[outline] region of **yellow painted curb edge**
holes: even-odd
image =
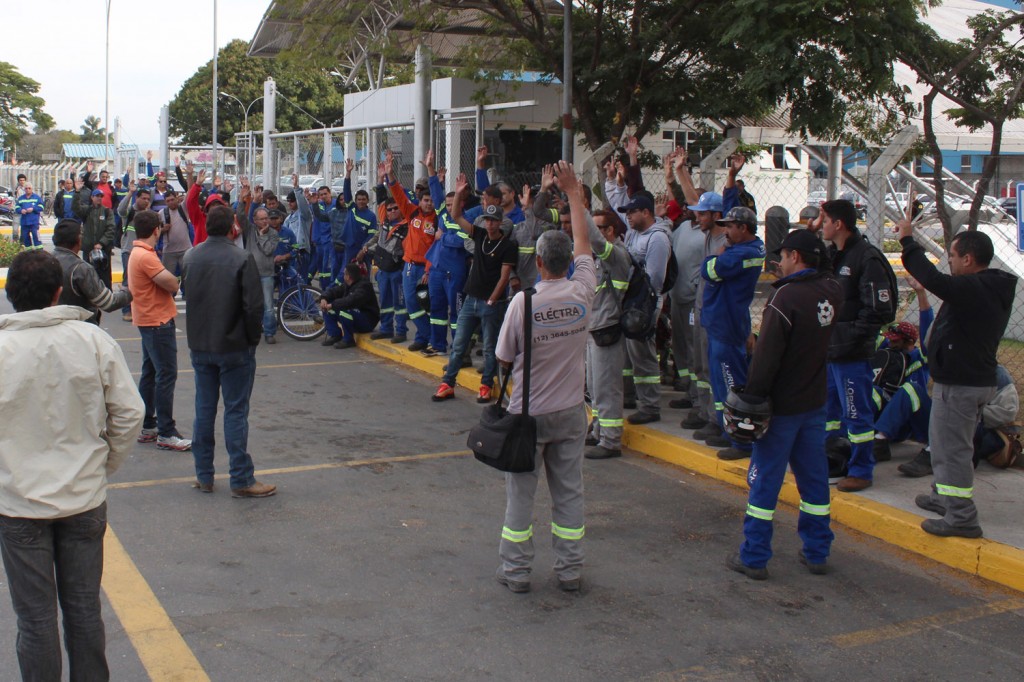
[[[926,533],[919,527],[923,517],[855,494],[833,491],[831,497],[831,518],[848,527],[948,566],[1019,591],[1024,591],[1024,550],[988,539],[939,538]],[[631,449],[742,488],[746,489],[746,459],[740,463],[717,460],[714,449],[646,427],[628,425],[624,428],[623,444]],[[799,505],[799,493],[791,474],[787,474],[779,499],[794,508]]]

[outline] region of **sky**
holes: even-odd
[[[131,0],[110,0],[110,122],[120,116],[124,143],[156,149],[159,143],[158,109],[173,98],[185,80],[213,56],[213,0],[174,0],[168,3]],[[21,73],[40,83],[46,111],[56,119],[57,127],[78,133],[87,115],[104,116],[104,45],[106,0],[44,0],[40,2],[10,2],[3,11],[4,38],[0,43],[0,60],[14,64]],[[220,48],[237,38],[250,42],[271,0],[217,0],[217,43]],[[993,0],[987,4],[1018,8],[1011,0]],[[220,107],[238,107],[234,101],[221,97]]]
[[[156,149],[160,140],[158,119],[160,107],[170,102],[186,79],[213,56],[213,0],[173,0],[167,3],[131,0],[111,0],[110,23],[110,131],[115,117],[120,117],[124,143]],[[10,62],[23,74],[40,83],[46,111],[56,119],[57,127],[79,133],[87,115],[103,118],[105,101],[105,59],[106,0],[44,0],[40,2],[6,2],[2,19],[4,37],[0,44],[0,61]],[[236,38],[250,42],[271,0],[217,0],[217,43],[220,48]],[[222,97],[219,107],[239,107],[233,101]]]

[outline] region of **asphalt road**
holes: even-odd
[[[739,545],[745,498],[742,491],[641,456],[585,464],[587,523],[584,590],[576,596],[558,592],[551,569],[548,498],[542,481],[534,523],[537,552],[532,593],[515,596],[493,580],[504,504],[503,477],[465,455],[465,433],[479,415],[470,391],[440,405],[428,399],[438,380],[353,349],[341,351],[283,339],[279,344],[261,347],[250,422],[250,448],[261,480],[279,485],[279,495],[263,500],[233,500],[223,479],[212,496],[191,489],[192,457],[140,444],[116,476],[109,494],[109,523],[125,553],[109,552],[104,611],[113,679],[274,680],[861,680],[1019,679],[1024,662],[1020,646],[1023,598],[838,527],[830,576],[812,576],[797,562],[796,514],[786,507],[776,517],[775,552],[768,582],[754,582],[723,567],[725,556]],[[184,339],[180,334],[176,418],[185,437],[191,433],[193,386]],[[17,678],[14,619],[7,598],[0,599],[0,680]],[[134,372],[140,368],[140,346],[132,327],[109,315],[103,324],[122,346]],[[217,465],[226,474],[227,456],[220,446]]]

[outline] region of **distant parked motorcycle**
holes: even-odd
[[[0,225],[13,225],[14,207],[14,198],[7,196],[0,196]]]

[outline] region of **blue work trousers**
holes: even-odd
[[[191,352],[191,358],[195,380],[195,417],[192,444],[197,480],[201,483],[213,483],[215,470],[214,463],[215,438],[214,429],[218,407],[218,399],[222,396],[224,404],[223,428],[226,448],[229,456],[230,486],[234,489],[250,487],[255,483],[254,468],[251,456],[247,451],[249,405],[254,382],[256,363],[256,346],[246,350],[224,353]]]
[[[748,371],[748,363],[744,344],[736,345],[719,341],[709,336],[708,345],[709,381],[711,385],[716,417],[720,426],[724,428],[723,405],[728,396],[729,388],[745,385]],[[752,448],[749,444],[732,441],[732,447],[741,450],[748,451]]]
[[[386,272],[378,270],[377,279],[380,301],[380,310],[381,316],[379,328],[380,332],[402,336],[406,334],[406,324],[407,316],[405,302],[402,287],[403,271]]]
[[[753,568],[765,567],[772,555],[773,518],[788,464],[792,471],[800,494],[799,519],[797,529],[807,561],[812,564],[825,563],[834,537],[830,527],[830,496],[827,459],[824,448],[826,410],[820,408],[802,414],[787,416],[773,416],[764,437],[754,442],[747,478],[750,488],[744,526],[744,541],[739,552],[742,563]]]
[[[332,269],[332,265],[334,261],[334,249],[331,243],[317,245],[313,255],[313,261],[311,269],[311,278],[319,280],[322,289],[325,290],[330,286],[333,280]]]
[[[359,333],[366,333],[372,331],[374,326],[363,312],[357,309],[352,308],[338,311],[331,310],[324,317],[325,326],[327,335],[332,338],[340,337],[347,341],[355,341],[354,334]]]
[[[848,476],[872,480],[875,463],[872,444],[874,437],[873,373],[868,360],[847,362],[835,362],[827,364],[828,389],[826,431],[826,438],[846,436],[851,444],[851,457],[848,467]]]
[[[414,324],[416,330],[415,337],[415,343],[427,344],[430,337],[430,327],[428,315],[419,304],[415,294],[417,286],[423,278],[426,268],[425,264],[406,262],[403,269],[403,293],[409,320]]]
[[[893,395],[876,416],[874,432],[886,435],[888,440],[896,442],[910,438],[924,444],[928,443],[929,419],[932,401],[926,390],[916,382],[905,382]]]
[[[451,328],[453,334],[457,331],[458,309],[458,298],[464,286],[467,274],[465,265],[449,268],[442,265],[431,268],[428,281],[431,305],[430,320],[431,329],[430,344],[433,348],[441,352],[446,352],[448,347],[448,329]]]

